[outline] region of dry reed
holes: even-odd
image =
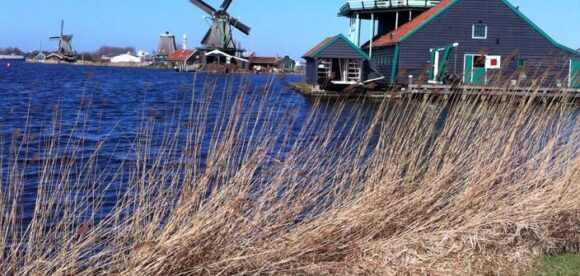
[[[428,99],[378,103],[370,119],[366,108],[350,109],[348,101],[329,105],[319,100],[303,123],[296,122],[294,111],[282,112],[268,105],[268,97],[248,103],[245,86],[226,85],[223,92],[230,96],[214,122],[207,115],[217,82],[207,81],[204,91],[192,91],[202,100],[192,103],[188,119],[172,131],[160,130],[155,117],[144,117],[142,126],[132,145],[135,159],[115,168],[100,168],[97,163],[105,141],[100,142],[89,156],[78,158],[84,146],[71,140],[60,140],[59,113],[55,111],[52,138],[43,144],[33,217],[23,229],[21,203],[28,163],[14,160],[29,160],[23,139],[31,134],[27,127],[13,136],[11,153],[2,152],[0,179],[0,245],[5,249],[0,261],[0,271],[8,275],[298,275],[499,274],[525,274],[540,255],[580,251],[580,131],[577,106],[562,101],[537,104],[533,96],[523,101],[473,98],[441,102]],[[100,211],[107,202],[105,194],[115,182],[123,182],[114,206],[106,216]],[[72,132],[84,132],[83,108]],[[273,80],[256,93],[272,94]],[[155,145],[153,137],[162,137],[162,145]]]

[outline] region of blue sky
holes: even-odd
[[[180,38],[184,34],[189,35],[189,46],[196,47],[208,28],[208,24],[203,17],[204,13],[185,0],[0,0],[0,47],[17,46],[24,50],[33,50],[41,48],[52,50],[57,44],[48,40],[49,36],[59,34],[60,19],[65,19],[65,32],[75,34],[74,45],[78,51],[93,51],[102,45],[121,46],[130,46],[149,51],[156,49],[159,33],[170,31]],[[338,9],[347,0],[234,0],[230,10],[231,14],[238,17],[252,28],[251,36],[247,37],[239,33],[235,35],[249,51],[253,49],[260,55],[281,55],[288,54],[294,57],[299,57],[322,39],[340,32],[348,32],[348,20],[336,16]],[[572,48],[580,48],[580,0],[509,0],[515,5],[552,37],[562,44]],[[212,6],[219,6],[223,0],[207,0]]]

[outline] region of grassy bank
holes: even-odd
[[[174,131],[163,132],[153,118],[145,118],[140,132],[134,139],[132,152],[137,158],[116,169],[102,170],[95,164],[103,145],[97,146],[90,157],[78,161],[60,156],[56,148],[64,144],[71,155],[79,154],[84,146],[55,138],[45,143],[32,220],[26,228],[19,227],[21,220],[19,201],[23,194],[26,163],[16,162],[29,134],[26,129],[12,136],[12,149],[3,160],[0,208],[0,245],[7,249],[0,260],[0,270],[8,274],[117,275],[354,275],[447,274],[463,275],[530,274],[541,256],[580,252],[580,130],[577,105],[560,102],[538,104],[532,99],[518,102],[469,99],[452,102],[414,101],[382,102],[370,120],[364,110],[346,112],[347,101],[329,106],[321,102],[316,103],[307,120],[299,124],[291,109],[282,115],[274,107],[266,108],[266,98],[251,103],[258,112],[249,111],[243,104],[245,93],[232,93],[244,88],[227,86],[234,98],[232,108],[227,107],[216,121],[208,121],[208,96],[191,104],[189,118]],[[102,192],[121,179],[124,186],[113,209],[103,218],[98,210],[106,203]],[[152,147],[152,138],[155,134],[164,137],[161,147]],[[54,133],[59,133],[58,116],[55,112]],[[298,139],[289,139],[291,130],[298,133]],[[82,132],[83,122],[79,121],[75,131]],[[263,86],[263,93],[276,93]],[[211,92],[212,84],[204,86]]]
[[[566,255],[562,255],[550,257],[546,257],[536,265],[535,269],[531,275],[553,275],[568,276],[578,275],[580,272],[580,255],[564,254]]]

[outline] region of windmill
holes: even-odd
[[[64,32],[64,20],[61,20],[61,29],[60,36],[49,37],[51,38],[49,39],[53,41],[58,40],[59,42],[58,50],[55,54],[60,57],[60,59],[66,60],[69,61],[73,61],[76,59],[76,55],[74,50],[72,46],[72,43],[73,35],[65,35]]]
[[[233,0],[224,0],[219,9],[216,9],[201,0],[190,0],[190,2],[205,12],[210,15],[211,27],[203,38],[201,44],[206,48],[203,50],[218,50],[232,55],[243,52],[243,50],[236,47],[236,43],[233,38],[232,31],[233,31],[232,27],[247,35],[249,35],[251,29],[236,18],[232,17],[227,11]]]

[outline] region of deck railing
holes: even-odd
[[[369,0],[364,1],[362,0],[356,0],[352,1],[349,1],[341,7],[339,14],[344,16],[352,11],[357,11],[377,9],[404,8],[429,8],[434,6],[438,4],[441,0],[373,0],[375,1]]]

